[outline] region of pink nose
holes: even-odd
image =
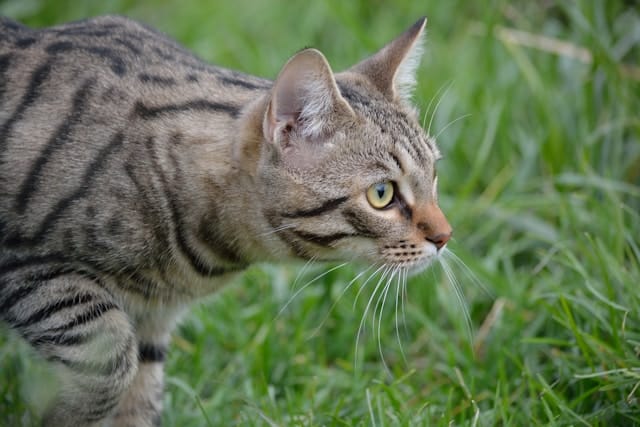
[[[448,242],[451,237],[452,233],[450,232],[448,233],[442,233],[432,236],[430,236],[426,237],[426,240],[434,244],[437,248],[439,250]]]

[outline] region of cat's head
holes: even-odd
[[[293,56],[282,69],[273,87],[264,116],[262,153],[258,168],[264,214],[280,239],[299,257],[323,259],[358,259],[373,263],[405,267],[411,272],[419,271],[431,263],[444,248],[452,231],[437,202],[437,179],[435,165],[440,155],[434,141],[420,126],[418,112],[409,101],[422,48],[421,42],[426,21],[424,17],[377,53],[343,72],[334,74],[324,56],[318,50],[306,49]]]

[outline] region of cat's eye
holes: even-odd
[[[373,207],[377,209],[382,209],[388,206],[392,202],[394,194],[394,188],[392,183],[388,181],[374,184],[369,187],[366,193],[368,201],[371,205]]]

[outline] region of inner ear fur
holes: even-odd
[[[289,135],[294,132],[303,138],[316,139],[329,134],[335,129],[336,124],[348,117],[353,116],[354,112],[340,93],[330,66],[322,53],[315,49],[305,49],[293,56],[284,66],[277,78],[272,90],[270,100],[265,114],[263,126],[264,135],[267,140],[277,144],[286,143]]]

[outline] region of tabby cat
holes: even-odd
[[[295,259],[352,260],[402,268],[410,273],[422,270],[441,253],[452,231],[437,204],[435,163],[439,155],[433,139],[426,135],[409,100],[419,59],[426,20],[422,19],[374,55],[343,72],[334,74],[323,54],[313,48],[300,51],[284,65],[275,82],[207,65],[160,33],[127,18],[106,16],[35,31],[8,19],[0,19],[0,316],[58,370],[61,390],[43,415],[45,426],[88,425],[147,426],[160,424],[164,359],[176,319],[196,298],[214,292],[253,262]]]

